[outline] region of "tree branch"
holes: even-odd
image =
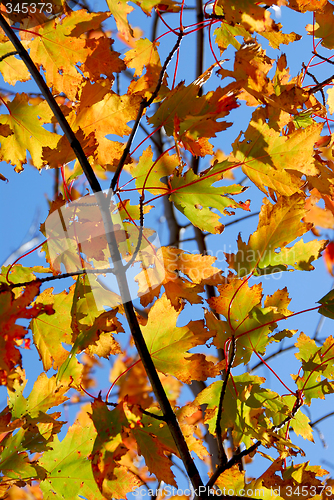
[[[49,105],[71,145],[92,189],[96,196],[100,209],[111,257],[114,265],[114,269],[122,299],[130,296],[129,289],[116,240],[109,208],[109,201],[104,195],[92,168],[88,161],[80,144],[43,79],[26,50],[1,14],[0,15],[0,25],[12,43],[27,67]],[[171,406],[161,382],[147,347],[131,300],[126,299],[123,304],[128,323],[138,352],[164,416],[188,475],[195,490],[204,487],[196,466],[192,458],[175,414]],[[181,32],[172,51],[168,57],[163,67],[163,73],[167,65],[173,54],[180,44],[183,35]],[[149,101],[145,101],[145,106],[152,102],[155,98],[159,89],[156,89]],[[117,179],[115,175],[111,185],[116,185]],[[163,74],[160,79],[162,83]]]

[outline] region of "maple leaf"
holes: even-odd
[[[319,494],[324,488],[324,484],[315,476],[323,476],[327,474],[327,472],[319,466],[310,466],[308,462],[302,464],[298,464],[287,467],[281,477],[282,466],[285,456],[281,457],[273,461],[271,465],[264,474],[261,475],[261,479],[266,487],[274,490],[275,486],[280,493],[280,498],[286,498],[287,493],[291,491],[291,497],[293,500],[297,500],[301,490],[302,484],[309,492],[313,486],[313,491],[317,492],[319,487]],[[276,475],[277,471],[281,475]]]
[[[328,337],[320,349],[312,338],[311,339],[303,333],[301,333],[296,344],[298,351],[295,355],[301,362],[301,366],[303,370],[303,375],[294,375],[292,376],[300,390],[302,388],[306,404],[310,405],[311,399],[316,398],[324,399],[326,394],[334,392],[334,384],[327,379],[333,380],[334,376],[333,356],[334,352],[334,340],[332,336]]]
[[[56,494],[57,498],[64,499],[72,498],[78,500],[84,496],[93,500],[101,500],[104,498],[100,493],[94,478],[90,462],[87,458],[92,450],[97,433],[92,422],[88,425],[83,427],[78,423],[73,424],[69,429],[65,437],[61,442],[56,436],[51,450],[46,451],[39,460],[39,465],[45,469],[46,473],[46,478],[41,481],[40,487],[46,498],[50,498]]]
[[[26,67],[22,60],[18,59],[14,56],[7,57],[0,62],[0,71],[5,81],[11,85],[15,85],[17,81],[23,82],[27,81],[31,78],[29,72]],[[8,41],[7,37],[1,34],[0,39],[0,58],[14,51],[14,47],[12,43]]]
[[[221,23],[221,26],[214,31],[214,34],[216,38],[216,42],[220,50],[221,55],[230,45],[234,46],[238,51],[241,45],[240,43],[236,38],[236,36],[241,36],[245,37],[249,36],[249,32],[242,26],[238,25],[234,26],[229,25],[226,23]]]
[[[224,348],[226,342],[230,340],[233,334],[236,338],[236,351],[233,366],[237,366],[240,362],[248,363],[254,351],[264,353],[267,346],[270,342],[277,340],[275,336],[268,335],[277,327],[275,320],[284,318],[286,314],[290,315],[287,306],[290,300],[286,290],[279,290],[270,297],[266,297],[265,307],[261,307],[262,289],[261,284],[250,287],[239,280],[233,279],[225,285],[218,285],[219,296],[208,299],[209,306],[219,314],[224,315],[227,321],[218,320],[210,311],[206,315],[206,324],[210,331],[215,332],[214,343],[218,348]],[[284,331],[279,334],[284,337],[292,336],[295,331]]]
[[[36,305],[29,307],[34,298],[38,292],[41,284],[37,282],[32,282],[19,297],[15,298],[14,293],[9,289],[7,285],[2,284],[0,288],[0,327],[1,333],[0,342],[1,346],[0,369],[0,385],[7,385],[8,376],[12,374],[17,365],[21,366],[21,355],[18,349],[20,343],[27,333],[27,329],[15,322],[22,317],[27,319],[36,317],[44,312],[51,316],[54,312],[53,308],[47,305]]]
[[[35,304],[43,304],[51,306],[56,313],[52,315],[42,314],[38,317],[32,320],[30,326],[33,334],[34,342],[37,348],[43,364],[44,370],[47,371],[52,367],[56,369],[68,358],[68,352],[62,345],[62,343],[71,344],[72,339],[71,330],[71,318],[70,313],[73,301],[74,291],[75,285],[73,285],[68,292],[64,291],[58,294],[53,294],[53,289],[51,288],[44,290],[35,301]]]
[[[133,446],[133,439],[139,455],[143,456],[150,471],[161,481],[164,476],[164,482],[176,486],[174,475],[171,470],[172,462],[168,455],[172,453],[179,455],[167,425],[147,415],[143,415],[136,405],[129,406],[127,398],[110,412],[105,404],[97,399],[92,406],[93,410],[92,418],[98,434],[93,451],[93,470],[100,489],[107,498],[113,497],[120,498],[128,492],[124,489],[130,487],[134,488],[140,484],[137,478],[133,477],[130,470],[127,477],[128,481],[115,481],[114,478],[118,478],[120,473],[126,472],[126,468],[122,464],[125,460],[125,455]],[[202,458],[207,455],[207,451],[192,435],[194,431],[194,426],[186,423],[185,419],[198,410],[196,406],[190,405],[178,410],[177,416],[190,449],[194,451]],[[157,408],[150,408],[150,412],[157,413]]]
[[[47,122],[40,117],[42,112],[45,117],[44,111],[45,109],[45,102],[38,106],[29,105],[29,98],[25,93],[16,95],[13,101],[6,104],[10,114],[6,115],[0,115],[1,124],[8,125],[13,133],[6,137],[4,136],[0,137],[1,147],[0,159],[15,165],[15,171],[19,172],[23,170],[23,166],[27,161],[26,151],[28,150],[32,158],[32,162],[38,169],[42,168],[43,164],[41,160],[41,155],[43,146],[48,146],[54,148],[59,140],[60,136],[47,130],[42,125]]]
[[[133,31],[127,19],[127,15],[133,11],[133,7],[129,6],[127,0],[120,0],[116,1],[112,0],[106,0],[111,13],[115,19],[119,33],[127,42],[134,36]]]
[[[311,11],[315,12],[320,11],[321,13],[328,2],[326,1],[328,0],[289,0],[289,8],[290,8],[299,12],[304,12]]]
[[[319,137],[323,124],[314,124],[304,129],[298,129],[287,137],[281,136],[279,132],[271,128],[266,124],[264,110],[258,108],[254,113],[248,128],[244,135],[245,139],[241,142],[237,139],[233,145],[234,160],[240,160],[242,164],[242,170],[260,190],[267,194],[266,186],[283,195],[288,196],[300,191],[303,181],[290,171],[295,171],[314,176],[319,173],[313,157],[314,144]]]
[[[247,448],[253,444],[253,439],[260,440],[268,446],[271,439],[266,426],[271,426],[270,421],[266,421],[263,408],[261,403],[266,400],[268,407],[273,406],[270,415],[282,413],[278,418],[284,419],[284,414],[288,410],[287,406],[282,403],[278,395],[261,387],[265,379],[245,373],[242,375],[233,377],[234,384],[229,380],[227,385],[221,422],[222,436],[226,436],[227,430],[232,428],[232,434],[234,446],[238,446],[243,442]],[[216,381],[201,392],[195,399],[195,403],[207,405],[205,421],[211,433],[215,434],[218,407],[223,381]]]
[[[112,50],[112,46],[114,42],[114,39],[109,39],[104,36],[97,38],[93,38],[86,40],[86,46],[90,52],[81,68],[84,74],[86,74],[91,81],[95,81],[100,80],[102,75],[105,75],[112,83],[114,80],[114,73],[119,73],[125,69],[125,65],[122,59],[119,58],[120,53]]]
[[[2,474],[9,478],[18,482],[18,484],[25,484],[25,480],[37,479],[39,477],[43,477],[43,469],[30,462],[26,447],[24,446],[23,441],[25,434],[24,430],[20,429],[16,434],[8,433],[1,442],[1,452],[0,469]]]
[[[46,80],[48,85],[53,88],[53,93],[59,93],[63,92],[69,98],[74,100],[78,89],[83,80],[82,75],[76,65],[79,62],[84,64],[89,56],[93,57],[94,50],[95,46],[90,41],[87,45],[85,39],[79,37],[82,33],[99,25],[108,17],[108,13],[89,13],[83,10],[73,11],[62,20],[56,17],[52,22],[48,22],[43,26],[39,27],[38,34],[35,39],[29,42],[30,56],[38,66],[45,69]]]
[[[119,400],[127,399],[128,405],[136,404],[146,409],[152,405],[153,401],[151,394],[151,387],[148,380],[147,375],[142,363],[136,363],[134,359],[126,359],[122,356],[118,356],[110,373],[109,381],[113,381],[117,380],[117,385],[119,389]],[[180,388],[182,384],[174,379],[173,377],[168,377]],[[130,362],[131,370],[126,370]],[[177,395],[173,397],[177,400]],[[165,383],[164,386],[166,388]]]
[[[104,136],[110,134],[115,134],[122,137],[129,134],[131,130],[127,123],[136,118],[138,110],[141,100],[141,96],[131,95],[120,96],[110,91],[107,86],[102,86],[98,83],[92,84],[88,82],[83,89],[79,108],[75,110],[69,115],[68,120],[74,131],[82,129],[86,137],[93,131],[98,144],[97,155],[97,161],[104,165],[113,165],[113,158],[119,159],[121,153],[119,148],[111,141]]]
[[[334,215],[332,211],[326,207],[326,196],[321,196],[318,190],[315,188],[311,190],[310,195],[307,199],[305,205],[307,212],[303,219],[307,223],[312,223],[316,226],[324,228],[332,228],[334,224]],[[317,203],[320,201],[321,197],[325,200],[325,208],[321,208]],[[317,228],[312,228],[312,233],[318,236],[319,232]],[[326,248],[323,254],[325,260],[326,250],[330,244]]]
[[[266,31],[260,33],[262,37],[268,40],[271,47],[278,50],[281,44],[287,45],[294,42],[298,41],[302,39],[302,35],[297,34],[293,32],[286,34],[281,32],[282,25],[279,23],[275,25],[273,30],[268,32]]]
[[[170,92],[160,105],[157,112],[147,121],[157,127],[163,126],[168,136],[174,135],[183,145],[187,149],[195,156],[204,156],[213,152],[213,149],[207,138],[214,137],[217,132],[225,129],[232,124],[224,122],[218,122],[217,119],[227,116],[231,109],[238,107],[234,93],[229,94],[219,87],[214,91],[210,92],[203,96],[198,97],[198,93],[201,86],[209,79],[216,64],[215,64],[188,86],[182,82]]]
[[[302,80],[298,77],[290,78],[289,69],[287,66],[287,59],[284,53],[277,59],[275,74],[272,80],[265,89],[266,93],[261,100],[266,102],[268,109],[267,111],[269,120],[268,123],[271,128],[282,130],[284,126],[288,124],[292,119],[289,115],[293,114],[296,127],[305,126],[305,127],[314,123],[311,117],[314,106],[318,113],[322,114],[323,107],[319,103],[312,94],[302,87]],[[281,116],[276,116],[279,112]],[[241,94],[239,98],[243,98]],[[305,111],[305,105],[307,108]]]
[[[171,465],[171,461],[163,452],[173,451],[157,439],[149,427],[147,430],[141,422],[140,416],[133,414],[125,402],[121,402],[114,410],[109,411],[106,405],[99,400],[95,400],[92,406],[92,420],[96,428],[97,434],[92,452],[93,473],[100,490],[105,498],[124,498],[126,494],[142,484],[139,478],[130,471],[126,466],[122,464],[122,458],[128,452],[130,444],[126,438],[130,433],[142,437],[143,451],[151,453],[150,449],[144,448],[143,437],[143,433],[150,442],[150,446],[155,450],[155,464],[159,464],[157,470],[159,475],[166,473],[165,481],[175,483],[173,474],[170,469]],[[153,462],[149,454],[147,458],[150,463]]]
[[[300,221],[306,212],[304,205],[305,201],[304,196],[297,193],[289,197],[279,196],[276,204],[272,205],[265,199],[260,212],[258,229],[249,237],[248,244],[244,243],[239,234],[238,241],[238,250],[236,254],[225,254],[230,269],[235,270],[241,277],[253,272],[254,275],[269,274],[286,270],[290,266],[295,269],[302,270],[311,270],[315,268],[310,263],[318,257],[328,241],[323,240],[319,241],[315,240],[305,243],[301,239],[291,247],[285,246],[312,228],[309,224],[304,224]]]
[[[51,269],[41,266],[25,267],[20,264],[15,264],[15,266],[3,266],[1,270],[0,279],[0,283],[8,284],[7,277],[7,272],[9,282],[15,284],[33,281],[37,279],[36,274],[43,273],[49,273]],[[22,289],[17,288],[13,290],[14,295],[16,298],[21,295]]]
[[[203,321],[191,321],[187,326],[181,327],[176,327],[176,323],[179,313],[175,310],[166,296],[162,296],[152,307],[149,313],[147,324],[142,327],[143,334],[154,364],[159,371],[173,375],[180,380],[188,384],[193,380],[204,380],[217,374],[218,370],[210,360],[209,362],[203,354],[192,354],[187,351],[196,345],[204,344],[212,337],[212,333],[204,329]],[[161,323],[161,316],[165,317],[167,320]]]
[[[213,285],[222,282],[221,271],[212,265],[217,259],[212,256],[203,256],[199,254],[189,254],[182,250],[168,247],[161,247],[153,258],[154,260],[154,267],[150,267],[140,272],[135,279],[138,283],[141,303],[145,306],[152,302],[155,297],[158,297],[162,286],[165,288],[166,295],[171,302],[174,308],[178,310],[183,304],[183,299],[187,300],[191,303],[202,303],[202,299],[198,294],[204,291],[204,284]],[[187,280],[179,275],[178,271],[187,276],[191,281]]]
[[[233,5],[227,0],[217,0],[219,1],[214,5],[222,9],[225,18],[225,22],[230,25],[241,24],[247,31],[252,32],[256,31],[260,33],[264,31],[271,30],[275,24],[273,20],[269,17],[271,13],[256,4],[251,0],[236,0]]]
[[[50,449],[49,443],[53,441],[55,434],[59,432],[64,422],[58,421],[59,412],[49,415],[45,413],[49,409],[62,403],[68,399],[63,396],[69,387],[56,387],[55,377],[48,379],[45,374],[41,374],[36,381],[27,399],[22,394],[28,380],[24,379],[21,385],[18,381],[14,382],[14,387],[9,392],[9,412],[7,422],[9,432],[1,443],[1,447],[5,446],[5,450],[2,450],[0,465],[1,471],[11,478],[20,478],[23,482],[33,479],[44,479],[46,475],[46,470],[36,462],[29,460],[28,452],[41,452]],[[16,434],[11,433],[20,426]]]
[[[294,418],[290,420],[289,425],[294,431],[297,435],[301,435],[305,439],[314,442],[313,435],[313,430],[310,424],[310,420],[300,409],[294,416]],[[284,396],[284,402],[287,403],[290,408],[292,408],[296,400],[295,396]]]
[[[334,13],[334,7],[328,0],[324,5],[322,0],[321,3],[317,2],[316,3],[320,6],[320,10],[315,13],[315,24],[313,25],[307,24],[306,29],[309,33],[309,34],[317,38],[321,39],[321,45],[331,50],[334,46],[334,31],[333,27]],[[313,0],[311,7],[315,3]]]
[[[45,373],[41,373],[37,379],[28,397],[26,399],[23,395],[23,391],[28,380],[26,380],[20,385],[16,383],[13,389],[9,391],[9,406],[12,414],[12,418],[21,418],[28,414],[30,418],[40,417],[41,412],[46,414],[46,411],[53,407],[61,404],[69,399],[65,395],[69,388],[67,385],[57,385],[55,376],[48,378]]]
[[[140,206],[136,204],[132,205],[129,199],[122,199],[117,205],[117,209],[123,221],[128,220],[140,220],[140,210],[141,212]],[[142,207],[144,215],[145,214],[147,214],[153,207],[154,206],[146,205]]]
[[[224,170],[231,169],[231,163],[225,161],[216,165],[197,175],[190,169],[183,175],[177,172],[175,173],[170,182],[172,188],[170,198],[178,209],[197,227],[204,231],[207,231],[214,234],[220,234],[225,227],[219,222],[220,216],[212,211],[211,208],[218,209],[223,215],[231,215],[227,208],[242,208],[248,210],[247,206],[234,200],[229,196],[241,193],[245,191],[245,187],[238,185],[228,185],[220,187],[213,187],[212,184],[222,179]]]
[[[62,136],[59,140],[55,148],[43,147],[43,153],[42,157],[44,165],[53,168],[57,168],[70,162],[77,158],[66,136]],[[87,157],[95,156],[95,152],[98,146],[95,138],[95,134],[92,132],[86,137],[80,127],[76,134],[76,138],[80,143]]]
[[[222,490],[232,492],[237,496],[239,496],[240,492],[244,491],[245,485],[245,471],[240,471],[238,465],[235,465],[230,468],[222,473],[219,477],[216,483],[217,487]]]
[[[135,42],[135,47],[126,53],[124,60],[128,67],[135,69],[134,76],[142,76],[137,80],[133,80],[129,87],[128,92],[132,94],[138,94],[149,99],[156,88],[159,82],[161,70],[161,64],[159,55],[157,49],[159,42],[151,42],[147,39],[141,39]],[[167,92],[166,83],[166,77],[164,77],[162,86],[159,91],[160,99]],[[142,77],[144,66],[146,69],[146,73]]]
[[[110,307],[113,302],[115,294],[104,289],[100,284],[96,283],[95,289],[86,275],[81,282],[80,277],[76,283],[70,312],[72,339],[70,343],[73,344],[72,348],[66,359],[61,366],[58,373],[58,380],[65,380],[69,377],[79,385],[83,366],[77,362],[76,355],[84,349],[92,355],[95,354],[108,358],[110,354],[115,354],[121,352],[118,343],[109,332],[124,332],[122,326],[116,318],[117,308],[101,314],[95,302],[103,301],[103,303]]]
[[[155,195],[166,194],[169,188],[166,183],[161,181],[162,178],[167,177],[172,174],[179,163],[177,155],[164,155],[157,161],[153,163],[153,153],[150,145],[143,153],[138,163],[130,166],[131,173],[134,179],[135,179],[136,187],[141,194],[144,189]]]
[[[257,42],[251,39],[245,44],[239,47],[235,55],[234,66],[233,71],[226,70],[222,68],[217,72],[224,78],[230,76],[236,80],[236,84],[232,88],[243,88],[255,97],[262,103],[263,96],[268,93],[272,93],[272,84],[266,74],[271,70],[273,61],[265,54],[265,52]]]
[[[235,330],[238,336],[235,359],[233,365],[236,366],[242,362],[245,364],[248,363],[255,350],[263,354],[267,346],[270,342],[269,333],[273,331],[275,323],[273,321],[274,317],[272,309],[261,311],[261,308],[253,306],[250,302],[250,308],[247,304],[242,313],[242,315],[236,320],[241,326]],[[218,320],[211,312],[206,315],[206,324],[210,331],[215,334],[214,344],[219,348],[223,349],[233,333],[227,321]],[[221,312],[219,305],[212,302],[212,307]],[[248,292],[247,299],[252,299],[252,295]],[[239,295],[239,299],[243,294]]]

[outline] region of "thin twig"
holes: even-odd
[[[330,83],[331,83],[334,78],[334,75],[332,75],[332,76],[328,78],[314,87],[308,91],[311,94],[313,94],[319,91],[326,85]],[[329,60],[329,59],[324,57],[313,51],[312,53],[319,58],[331,64],[334,64],[334,61]]]
[[[255,212],[250,214],[249,214],[242,217],[238,219],[236,219],[232,221],[225,224],[224,225],[225,228],[242,221],[255,216],[259,215],[260,212]]]
[[[295,348],[295,345],[293,345],[283,348],[281,347],[280,349],[264,358],[265,363],[266,362],[270,359],[275,357],[280,354],[292,349]],[[261,366],[264,366],[263,361],[261,361],[259,362],[251,368],[250,368],[249,372],[251,373],[257,369]]]
[[[142,406],[137,404],[135,405],[139,408],[140,412],[157,420],[166,422],[164,415],[157,415],[146,410],[141,407]],[[107,402],[104,403],[108,406],[110,406],[117,407],[119,403],[115,403],[107,401]]]
[[[18,53],[16,50],[14,51],[9,52],[4,55],[0,57],[0,62],[1,62],[8,57],[15,55],[18,55]]]
[[[144,110],[151,105],[157,96],[162,84],[163,78],[168,65],[177,49],[179,48],[181,41],[184,35],[183,32],[180,32],[177,39],[176,43],[167,57],[163,66],[160,73],[157,85],[149,100],[143,99],[140,105],[135,122],[123,153],[115,172],[112,180],[110,185],[111,193],[114,192],[117,182],[125,163],[125,161],[130,151],[132,143],[138,128],[141,119],[143,114]]]
[[[242,457],[249,455],[255,451],[261,445],[261,441],[258,441],[255,443],[250,447],[244,450],[237,455],[234,455],[225,465],[221,464],[215,471],[206,485],[207,489],[211,488],[215,483],[219,477],[224,471],[229,469],[234,465],[238,463]],[[236,498],[245,498],[243,497],[238,497],[234,496],[236,497],[228,497],[229,499]]]
[[[334,411],[330,413],[329,413],[313,422],[312,421],[309,425],[312,427],[315,427],[317,424],[326,419],[332,416],[334,416]]]
[[[303,62],[302,65],[302,66],[305,72],[305,74],[312,78],[316,85],[321,85],[315,76],[307,70],[307,68]],[[323,104],[325,107],[326,103],[325,96],[323,90],[323,88],[321,88],[319,89],[322,95],[323,100]]]
[[[329,63],[334,65],[334,61],[323,56],[322,56],[316,52],[314,51],[311,52],[317,57]]]
[[[231,370],[234,361],[236,350],[236,340],[233,335],[231,342],[228,352],[227,358],[228,362],[226,371],[222,387],[218,408],[216,424],[216,437],[218,446],[220,465],[223,465],[227,463],[227,457],[224,448],[223,444],[221,424],[221,420],[223,409],[223,404],[227,386],[227,384]]]
[[[149,132],[144,126],[144,124],[143,126],[141,122],[139,125],[139,126],[143,131],[147,137],[151,134]],[[157,149],[158,147],[158,145],[154,137],[154,135],[151,135],[149,138],[152,142]]]
[[[64,273],[59,275],[55,275],[44,278],[38,278],[35,280],[31,280],[26,282],[14,283],[8,284],[10,285],[4,284],[10,289],[18,288],[20,287],[29,286],[30,284],[38,282],[42,284],[48,282],[60,279],[65,279],[70,277],[79,276],[85,274],[115,274],[114,269],[109,268],[107,269],[86,269],[78,271],[68,273]]]

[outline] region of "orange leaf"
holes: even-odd
[[[55,312],[51,306],[40,304],[36,304],[32,307],[28,308],[39,291],[40,283],[36,281],[27,286],[22,295],[15,299],[14,294],[5,283],[0,286],[0,329],[1,333],[0,342],[0,385],[7,385],[7,378],[13,371],[17,365],[21,366],[21,355],[18,349],[19,342],[24,338],[27,333],[27,329],[20,325],[16,324],[17,320],[23,318],[27,319],[34,318],[44,313],[51,315]]]

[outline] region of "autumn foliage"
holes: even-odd
[[[284,276],[314,271],[314,262],[323,255],[329,272],[333,275],[333,243],[326,237],[334,222],[334,167],[329,115],[334,112],[332,77],[320,82],[311,70],[311,61],[330,66],[332,61],[321,54],[321,49],[334,49],[334,4],[327,0],[269,0],[264,3],[251,0],[218,0],[196,4],[197,23],[185,26],[185,1],[164,0],[100,1],[101,13],[93,10],[85,3],[54,0],[49,11],[42,9],[0,6],[0,72],[11,93],[1,89],[0,158],[24,177],[26,164],[55,171],[55,190],[47,219],[40,221],[44,265],[26,268],[23,260],[2,268],[0,279],[0,384],[8,387],[8,405],[0,412],[0,499],[122,499],[142,485],[158,488],[160,484],[184,487],[183,498],[234,497],[277,499],[333,499],[334,483],[326,470],[313,462],[293,440],[297,436],[313,441],[313,428],[304,408],[334,392],[334,337],[316,340],[312,332],[288,328],[284,320],[312,310],[334,320],[334,292],[324,288],[316,305],[305,302],[304,310],[293,311]],[[301,71],[291,75],[283,45],[296,44],[301,36],[275,22],[271,6],[282,6],[295,12],[313,14],[313,23],[305,25],[314,49]],[[227,224],[254,216],[258,218],[256,230],[239,234],[233,250],[224,252],[225,273],[207,244],[222,234]],[[286,342],[293,347],[298,366],[288,386],[265,358],[274,344],[283,359]],[[192,37],[198,76],[190,83],[178,79],[179,59],[185,37]],[[36,349],[44,368],[27,394],[22,349]],[[134,8],[164,27],[168,37],[144,34],[129,15]],[[147,218],[163,206],[169,243],[158,244]],[[252,111],[250,120],[245,119],[229,145],[224,138],[240,105]],[[97,386],[94,373],[103,357],[111,363],[110,390]],[[282,390],[275,392],[263,377],[255,375],[248,367],[254,362],[266,365]],[[192,229],[199,252],[188,252],[181,244],[184,227]],[[246,476],[247,464],[265,458],[267,468],[255,477]],[[64,403],[77,406],[77,418],[67,424],[62,413]],[[31,93],[31,83],[25,92],[15,93],[13,85],[30,80],[39,86],[39,94]],[[110,291],[98,278],[115,274],[120,291]],[[271,295],[264,292],[263,282],[278,274],[282,277]],[[262,197],[260,212],[253,209],[249,186]],[[190,485],[171,469],[177,456]],[[202,40],[209,46],[210,63],[204,68]],[[137,306],[129,286],[138,283]],[[275,61],[266,54],[267,45],[278,53]],[[2,190],[6,189],[6,169],[0,175]],[[123,46],[123,54],[114,50],[114,38]],[[137,264],[137,276],[128,279],[128,272]],[[63,217],[72,206],[67,229]],[[221,82],[209,90],[212,76]]]

